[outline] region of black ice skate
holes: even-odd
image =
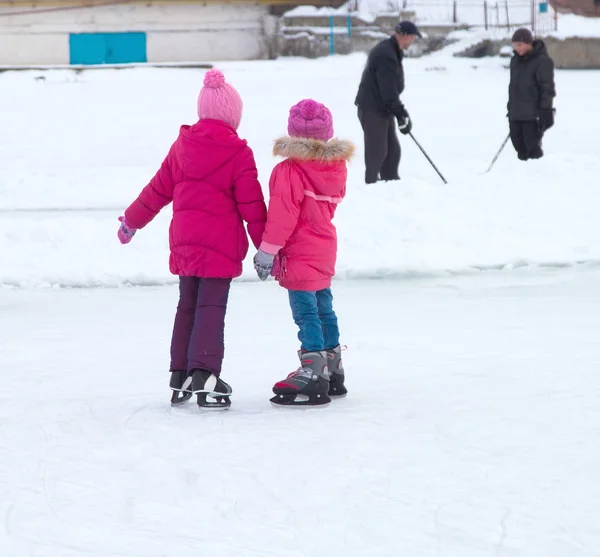
[[[271,400],[272,404],[283,406],[322,406],[332,402],[328,395],[329,387],[329,375],[327,361],[327,356],[325,352],[308,352],[300,354],[301,366],[298,370],[292,373],[285,379],[276,383],[273,388],[275,395]]]
[[[230,397],[232,393],[232,388],[219,377],[206,370],[197,369],[192,371],[192,393],[197,395],[197,404],[201,409],[216,410],[228,409],[231,404]],[[207,400],[207,396],[215,400],[213,401]]]
[[[191,387],[193,378],[188,375],[187,371],[176,370],[172,370],[169,385],[173,392],[171,400],[171,406],[177,406],[183,404],[189,400],[192,396],[192,392]]]
[[[338,345],[336,348],[326,350],[328,367],[330,382],[328,395],[333,398],[341,398],[347,396],[347,389],[344,385],[345,375],[341,357],[341,353],[344,348]]]

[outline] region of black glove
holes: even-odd
[[[541,109],[539,115],[538,125],[541,132],[544,132],[549,129],[554,125],[554,115],[555,109]]]
[[[403,118],[398,118],[398,122],[399,130],[402,134],[406,135],[410,133],[412,129],[412,121],[408,115],[407,113]]]

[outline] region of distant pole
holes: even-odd
[[[458,22],[457,11],[457,0],[454,0],[453,5],[453,22],[456,24]]]
[[[535,32],[535,18],[536,12],[535,7],[535,0],[531,0],[531,29],[534,34]]]
[[[554,30],[557,31],[558,31],[558,13],[556,9],[554,9]]]
[[[334,25],[334,17],[330,15],[330,55],[333,55],[335,52],[335,46]]]
[[[507,30],[510,31],[510,20],[509,13],[508,0],[505,0],[505,6],[506,18],[506,22]]]
[[[485,30],[488,30],[488,5],[487,0],[485,0],[484,3],[484,20]]]

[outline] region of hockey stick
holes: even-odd
[[[502,144],[500,148],[496,154],[489,167],[484,173],[484,174],[490,172],[493,166],[499,157],[500,155],[507,143],[510,138],[510,133],[509,133]]]
[[[421,151],[435,170],[445,184],[447,184],[447,182],[443,175],[441,173],[428,155],[411,132],[408,132],[410,136]]]

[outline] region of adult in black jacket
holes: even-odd
[[[508,111],[509,124],[511,140],[520,160],[538,159],[543,156],[541,143],[544,132],[553,126],[554,122],[553,100],[555,96],[554,65],[542,40],[534,40],[532,33],[523,27],[515,32],[512,39],[514,52],[510,65],[510,77]]]
[[[409,115],[399,97],[404,88],[403,50],[409,47],[417,37],[423,36],[412,22],[402,21],[396,26],[394,35],[378,44],[371,50],[362,77],[355,103],[358,108],[358,115],[364,134],[365,158],[366,169],[365,180],[368,185],[379,180],[399,180],[398,170],[401,156],[401,151],[396,132],[396,120],[402,134],[407,134],[412,130],[412,124]]]

